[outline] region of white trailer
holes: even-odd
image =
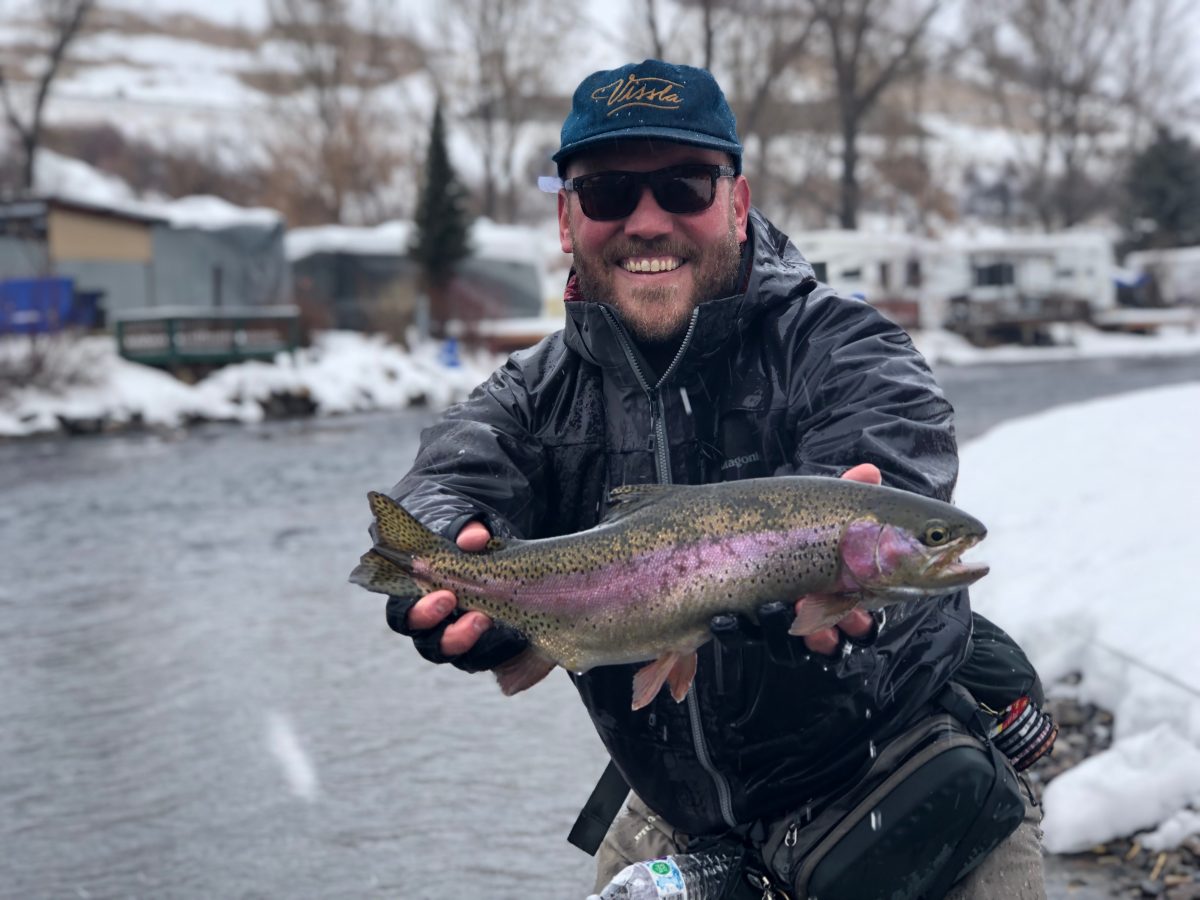
[[[1087,321],[1117,307],[1115,254],[1110,239],[1102,233],[1081,231],[1028,235],[1010,235],[956,242],[949,247],[957,263],[956,285],[950,292],[947,326],[981,344],[1009,340],[1032,343],[1048,339],[1050,327],[1056,323]]]
[[[817,271],[817,277],[843,295],[858,296],[878,308],[904,328],[940,328],[945,318],[945,303],[955,270],[954,259],[944,246],[914,235],[829,229],[792,232],[792,240]]]

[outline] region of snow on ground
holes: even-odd
[[[192,387],[154,369],[119,359],[112,337],[95,336],[57,345],[55,364],[63,370],[86,372],[89,377],[66,393],[26,387],[0,397],[0,437],[17,437],[60,430],[60,419],[100,420],[119,425],[138,421],[157,427],[175,427],[194,420],[261,421],[264,405],[274,395],[305,396],[313,402],[319,415],[404,407],[417,399],[440,407],[463,395],[489,374],[499,360],[488,354],[462,356],[459,367],[448,368],[441,362],[442,346],[430,341],[410,351],[381,337],[349,332],[319,333],[312,347],[290,356],[282,353],[273,363],[248,362],[221,368]],[[979,350],[955,335],[939,332],[915,333],[914,342],[933,364],[961,365],[1104,356],[1200,354],[1200,331],[1167,328],[1157,337],[1107,334],[1079,328],[1073,346],[1034,348],[1012,346]],[[0,339],[0,363],[18,358],[30,346],[25,338]],[[200,204],[192,210],[198,223],[223,213]],[[538,320],[547,332],[554,327],[553,319]],[[313,229],[328,239],[328,229]]]
[[[964,447],[956,502],[989,525],[989,536],[973,555],[991,564],[992,572],[972,589],[974,607],[1011,633],[1028,652],[1048,686],[1077,670],[1084,677],[1069,689],[1115,713],[1113,747],[1057,777],[1045,791],[1045,846],[1052,852],[1081,851],[1106,840],[1163,825],[1162,841],[1197,822],[1183,810],[1190,804],[1200,810],[1200,616],[1193,586],[1200,484],[1191,474],[1200,440],[1200,384],[1121,395],[1054,410],[1004,424]]]
[[[989,524],[989,537],[973,555],[988,561],[993,571],[973,588],[974,606],[1011,633],[1026,648],[1052,692],[1074,692],[1115,712],[1114,745],[1056,778],[1045,791],[1045,845],[1052,853],[1082,850],[1111,838],[1143,832],[1143,846],[1165,848],[1200,830],[1200,605],[1195,602],[1193,560],[1200,548],[1193,512],[1200,507],[1200,483],[1191,472],[1200,440],[1200,385],[1183,385],[1096,400],[1005,423],[963,448],[957,503]],[[319,335],[313,347],[270,364],[250,363],[226,367],[194,386],[118,359],[108,338],[91,338],[74,345],[95,383],[56,394],[27,388],[0,400],[0,437],[57,430],[60,416],[177,426],[194,417],[255,422],[263,416],[261,402],[278,392],[309,396],[320,415],[405,406],[420,396],[439,407],[461,396],[487,375],[497,360],[478,356],[450,369],[442,362],[443,347],[429,342],[408,351],[377,336],[333,331]],[[1069,352],[1075,355],[1200,352],[1200,335],[1184,333],[1154,338],[1084,334]],[[918,335],[927,352],[960,363],[1057,357],[1060,348],[976,350],[939,335]],[[19,345],[0,342],[0,362]],[[1062,678],[1077,671],[1083,677],[1070,685]]]
[[[366,410],[402,408],[421,401],[440,407],[463,397],[489,374],[497,360],[489,356],[460,355],[457,366],[447,367],[442,360],[443,346],[433,342],[413,342],[409,351],[380,337],[346,332],[319,333],[312,346],[290,355],[282,352],[273,363],[247,362],[222,368],[193,386],[155,369],[119,359],[112,337],[88,337],[71,346],[62,345],[54,352],[79,356],[77,365],[57,359],[58,368],[87,373],[89,382],[64,391],[25,387],[0,398],[0,437],[19,437],[61,430],[63,419],[78,422],[105,422],[113,426],[139,422],[155,427],[174,428],[196,420],[255,422],[264,418],[264,405],[275,396],[305,397],[315,405],[317,415],[333,415]],[[29,349],[24,338],[10,338],[0,342],[0,361],[15,360]]]
[[[1054,346],[1034,347],[1003,345],[985,349],[978,348],[961,336],[945,331],[913,332],[912,337],[917,348],[932,364],[967,365],[1062,361],[1081,358],[1191,355],[1200,353],[1200,310],[1198,310],[1191,326],[1164,326],[1156,336],[1136,335],[1101,331],[1086,325],[1061,324],[1055,336],[1059,343]]]

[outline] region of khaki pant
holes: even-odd
[[[1026,800],[1026,813],[1023,823],[947,894],[946,900],[1046,900],[1041,842],[1041,808],[1033,801],[1028,782],[1021,778]],[[597,854],[596,894],[622,869],[635,862],[686,851],[687,838],[649,810],[633,792],[606,835]]]

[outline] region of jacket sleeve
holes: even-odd
[[[428,528],[453,539],[464,524],[471,519],[482,520],[497,537],[523,537],[534,533],[543,513],[539,498],[546,496],[540,485],[545,473],[541,444],[531,427],[531,403],[521,367],[512,358],[463,402],[448,409],[439,421],[422,432],[420,447],[411,469],[394,487],[391,495]]]
[[[453,540],[468,521],[480,520],[498,537],[521,537],[535,533],[542,514],[544,466],[541,446],[530,426],[530,398],[520,365],[512,358],[463,402],[447,410],[440,420],[422,433],[420,448],[411,469],[392,490],[392,496],[427,527]],[[421,655],[433,662],[448,662],[469,672],[492,668],[516,655],[528,645],[524,637],[509,627],[497,624],[487,631],[469,653],[449,658],[439,652],[440,637],[445,625],[457,618],[457,611],[438,628],[417,632],[407,629],[405,621],[412,603],[389,597],[388,620],[393,629],[412,638]]]
[[[907,334],[864,302],[838,297],[827,289],[810,295],[790,344],[792,365],[787,387],[795,439],[792,474],[838,475],[858,463],[873,463],[881,469],[884,484],[949,501],[957,477],[958,463],[952,408]]]

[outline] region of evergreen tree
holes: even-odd
[[[1133,160],[1126,183],[1128,195],[1127,216],[1130,243],[1134,248],[1167,247],[1200,244],[1200,151],[1183,136],[1174,136],[1166,127],[1159,127],[1155,141]]]
[[[470,222],[466,208],[466,192],[455,174],[447,152],[441,102],[435,108],[424,172],[415,218],[415,229],[408,253],[420,266],[421,287],[429,298],[431,317],[438,332],[452,311],[448,309],[448,284],[459,261],[470,254],[469,234]]]

